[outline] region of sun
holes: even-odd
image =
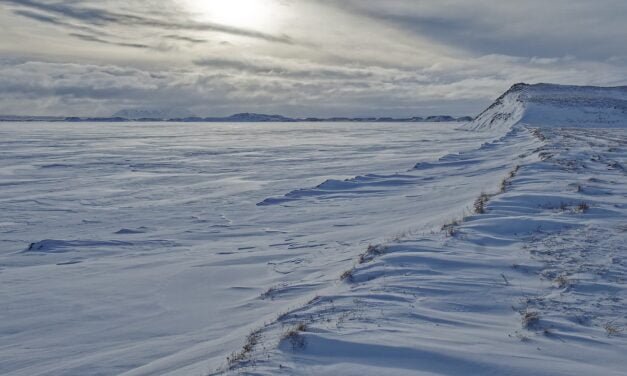
[[[266,30],[271,29],[279,11],[278,4],[272,0],[182,0],[184,7],[196,20],[200,21],[211,22],[227,26],[256,30]]]

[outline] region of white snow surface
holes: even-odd
[[[456,131],[459,124],[351,123],[202,124],[138,123],[126,124],[0,123],[0,327],[0,375],[55,375],[178,374],[204,374],[221,366],[230,353],[240,347],[247,334],[326,286],[335,284],[337,275],[366,245],[415,227],[435,228],[448,217],[458,215],[476,192],[491,184],[480,179],[458,186],[456,178],[447,183],[436,169],[424,173],[412,168],[418,162],[430,163],[451,152],[474,150],[494,136]],[[300,187],[313,187],[278,205],[256,205]],[[290,286],[297,283],[298,287],[285,289],[271,299],[262,299],[262,294],[273,286]],[[419,211],[434,213],[415,221]],[[448,198],[439,193],[442,188],[451,194]]]
[[[437,233],[410,234],[383,244],[355,259],[348,277],[302,306],[289,311],[260,331],[258,343],[249,357],[223,372],[261,374],[432,375],[625,375],[627,343],[624,333],[627,322],[626,302],[627,242],[627,179],[624,166],[627,162],[627,131],[623,129],[568,129],[548,128],[542,131],[546,144],[537,148],[524,132],[514,144],[526,152],[517,156],[520,168],[514,168],[501,187],[494,187],[483,214],[469,215]],[[475,160],[476,153],[468,153],[469,160]]]
[[[627,132],[623,89],[516,85],[474,122],[458,130],[459,124],[148,124],[90,124],[0,123],[0,286],[0,375],[191,375],[232,374],[443,375],[623,375],[627,365],[626,259],[627,243]]]

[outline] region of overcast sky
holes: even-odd
[[[108,116],[122,109],[160,109],[198,115],[223,115],[246,111],[301,116],[399,116],[439,114],[474,115],[515,82],[525,81],[614,86],[627,84],[627,1],[615,0],[279,0],[0,0],[0,114]]]

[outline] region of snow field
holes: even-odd
[[[416,236],[372,248],[335,287],[312,299],[308,304],[287,313],[259,333],[258,342],[249,357],[231,367],[233,371],[257,374],[322,374],[457,375],[478,374],[539,375],[620,375],[624,372],[627,343],[622,333],[627,323],[625,304],[627,293],[625,252],[627,236],[625,225],[627,180],[623,167],[627,161],[627,130],[549,129],[541,131],[546,145],[519,159],[520,165],[507,175],[505,189],[489,197],[483,214],[473,214],[453,225],[454,230]],[[299,340],[295,342],[290,331],[300,327]]]

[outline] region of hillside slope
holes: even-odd
[[[521,84],[515,86],[467,127],[506,135],[473,151],[445,157],[434,163],[418,164],[415,170],[427,172],[437,168],[439,174],[457,174],[461,186],[477,179],[493,180],[493,188],[477,195],[464,218],[451,218],[439,232],[406,233],[385,243],[370,246],[338,275],[336,285],[319,292],[300,307],[294,307],[249,335],[241,351],[236,351],[215,373],[277,374],[408,375],[623,375],[627,365],[624,355],[627,351],[627,278],[627,226],[627,126],[624,88],[588,88]],[[502,181],[485,175],[489,171],[501,173]],[[513,166],[507,172],[496,161]]]
[[[506,129],[517,123],[537,127],[567,127],[604,128],[623,127],[627,120],[627,87],[590,87],[543,84],[530,85],[521,83],[513,86],[492,105],[466,126],[471,130],[485,130]]]

